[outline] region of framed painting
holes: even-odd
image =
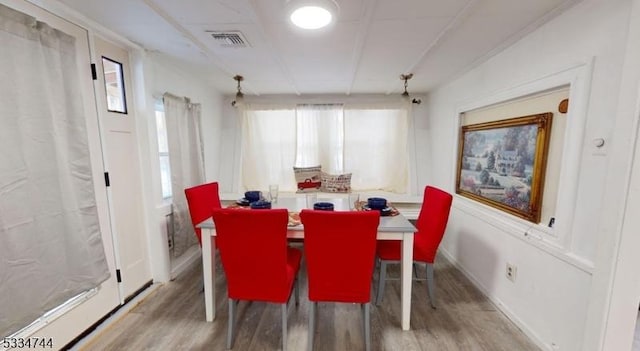
[[[536,223],[540,221],[540,216],[547,156],[553,113],[544,113],[478,124],[462,126],[460,131],[456,188],[456,193],[474,200]]]

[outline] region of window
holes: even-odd
[[[302,167],[321,165],[323,171],[331,174],[352,173],[352,188],[357,191],[370,190],[381,190],[399,193],[406,193],[408,189],[408,154],[407,150],[408,114],[406,109],[398,107],[387,108],[377,107],[352,107],[335,104],[325,105],[299,105],[294,108],[274,110],[263,109],[245,110],[243,118],[242,186],[247,189],[266,189],[269,184],[278,183],[283,191],[296,191],[296,185],[293,173],[293,166]]]
[[[118,62],[102,56],[105,88],[107,101],[107,111],[126,114],[127,112],[122,64]]]
[[[155,105],[155,110],[156,128],[158,143],[158,149],[160,169],[162,194],[163,199],[172,198],[171,173],[170,163],[168,142],[166,122],[163,103],[161,99],[157,99]]]
[[[326,105],[299,105],[296,109],[296,158],[295,165],[298,167],[306,167],[322,165],[325,172],[330,173],[344,173],[344,110],[342,105],[332,104]]]

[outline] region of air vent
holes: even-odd
[[[222,47],[232,47],[237,48],[248,47],[250,46],[240,31],[228,31],[224,32],[216,31],[207,31],[213,38],[218,45]]]

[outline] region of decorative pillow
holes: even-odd
[[[320,190],[321,186],[321,166],[316,166],[312,167],[293,167],[298,190],[297,191],[298,193],[309,192],[316,192]]]
[[[321,192],[347,193],[351,191],[351,179],[352,173],[348,173],[344,174],[334,175],[322,172],[321,173]]]

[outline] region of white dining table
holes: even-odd
[[[415,228],[408,219],[401,214],[393,216],[384,216],[380,217],[377,240],[402,240],[401,261],[401,324],[402,330],[410,330],[410,322],[412,279],[413,244]],[[216,275],[215,254],[216,250],[214,238],[216,234],[215,225],[211,217],[197,225],[202,231],[202,256],[206,319],[209,323],[214,320],[216,312],[215,307],[215,281]],[[279,198],[277,202],[272,204],[272,208],[286,208],[291,212],[298,212],[306,208],[306,199],[302,197]],[[349,204],[347,198],[332,198],[328,199],[319,199],[318,201],[334,203],[335,210],[349,210]],[[301,225],[289,226],[287,238],[304,238],[304,229]]]

